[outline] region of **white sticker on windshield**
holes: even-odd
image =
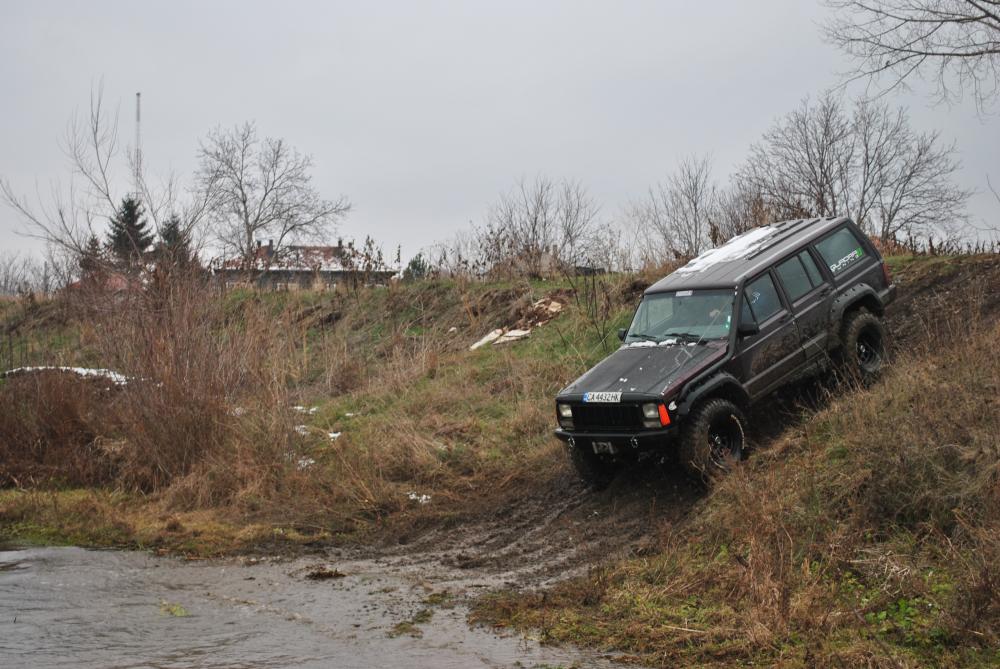
[[[687,297],[692,296],[693,292],[692,290],[681,290],[683,291],[678,291],[676,294],[677,297]]]
[[[583,401],[593,403],[620,403],[622,392],[588,392],[583,394]]]

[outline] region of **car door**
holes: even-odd
[[[779,294],[773,273],[769,271],[747,282],[740,299],[740,323],[756,322],[760,332],[740,338],[737,343],[738,353],[736,357],[740,377],[751,397],[755,399],[765,394],[805,363],[805,356],[800,344],[800,336],[794,318]]]
[[[807,360],[811,360],[825,354],[829,332],[829,316],[832,287],[821,272],[811,252],[806,249],[776,265],[775,272],[788,301],[800,335],[800,342]]]

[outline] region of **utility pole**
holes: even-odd
[[[134,176],[135,198],[137,201],[141,201],[141,135],[140,131],[141,115],[141,92],[136,92],[136,99],[135,153],[134,162]]]

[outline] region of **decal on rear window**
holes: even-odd
[[[863,257],[864,253],[862,248],[858,247],[835,263],[830,265],[830,271],[836,274]]]

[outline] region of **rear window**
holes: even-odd
[[[790,300],[794,301],[803,296],[822,283],[820,274],[813,260],[807,251],[803,251],[796,256],[778,265],[777,272]]]
[[[816,248],[834,276],[841,273],[861,260],[866,254],[864,247],[851,230],[845,227],[838,230],[828,237],[817,243]]]

